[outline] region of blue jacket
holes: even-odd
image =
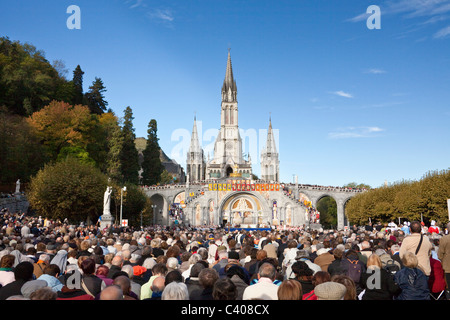
[[[57,292],[62,290],[63,284],[56,278],[50,275],[44,274],[37,279],[42,280],[43,280],[47,282],[49,288],[50,287],[53,291]]]
[[[394,279],[395,281],[402,291],[395,299],[398,300],[430,300],[430,293],[428,285],[428,281],[427,277],[420,269],[416,268],[410,268],[404,267],[396,273]]]

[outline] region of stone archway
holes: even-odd
[[[240,191],[231,193],[222,199],[218,207],[219,221],[222,222],[228,222],[235,223],[236,221],[242,224],[254,225],[268,222],[270,217],[271,212],[267,205],[267,203],[256,194],[249,192],[244,192]]]
[[[156,206],[153,211],[153,224],[159,225],[163,225],[167,223],[167,215],[166,213],[168,209],[168,204],[166,199],[163,195],[159,194],[155,194],[150,197],[150,200],[154,206],[155,204]]]

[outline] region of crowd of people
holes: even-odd
[[[444,230],[425,229],[419,221],[411,221],[406,234],[401,227],[381,231],[365,226],[349,228],[345,230],[311,230],[299,227],[286,230],[236,230],[232,232],[226,229],[210,228],[149,226],[141,230],[115,227],[100,229],[98,225],[73,225],[65,221],[57,221],[2,210],[0,217],[0,300],[235,300],[445,300],[449,298],[447,288],[450,272],[450,235]]]

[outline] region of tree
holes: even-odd
[[[121,129],[119,120],[116,115],[112,112],[108,112],[99,116],[99,121],[100,125],[103,129],[103,136],[101,140],[104,144],[104,149],[106,153],[106,158],[103,166],[100,167],[102,172],[106,173],[109,177],[115,181],[122,181],[122,167],[121,156],[123,145],[124,138]]]
[[[26,118],[7,112],[4,108],[0,108],[0,141],[2,141],[2,146],[0,149],[0,183],[11,183],[20,178],[22,182],[28,182],[31,175],[35,175],[43,166],[48,160],[44,147],[40,142],[39,138],[35,134],[33,129],[26,120]]]
[[[66,101],[70,101],[72,93],[68,88],[67,80],[61,76],[52,64],[45,57],[43,50],[38,50],[32,45],[27,43],[23,44],[17,41],[12,41],[6,37],[0,37],[0,106],[5,106],[9,112],[23,116],[27,116],[40,109],[51,101],[55,99]]]
[[[107,110],[108,103],[105,99],[104,94],[107,91],[101,79],[96,77],[93,83],[89,88],[89,90],[86,94],[86,98],[87,104],[91,112],[95,114],[101,114]]]
[[[83,104],[84,100],[83,87],[83,78],[84,72],[81,68],[79,64],[77,66],[73,72],[73,79],[72,81],[74,89],[74,92],[72,104],[75,105]]]
[[[139,163],[139,156],[138,151],[135,144],[135,136],[133,124],[133,116],[132,109],[128,106],[124,112],[123,125],[122,129],[123,141],[122,148],[120,154],[120,163],[122,173],[122,177],[121,182],[126,183],[139,184],[139,172],[140,168]]]
[[[142,184],[147,185],[154,185],[158,183],[162,180],[161,176],[164,170],[160,157],[160,149],[157,136],[157,124],[156,120],[152,119],[149,123],[148,128],[148,136],[146,146],[143,151],[142,174]]]
[[[328,196],[320,199],[317,203],[317,209],[320,213],[320,220],[321,224],[328,227],[335,226],[337,225],[337,206],[336,201],[332,198]]]
[[[27,191],[27,197],[31,207],[39,214],[54,219],[63,219],[67,218],[71,221],[76,222],[90,220],[96,222],[103,210],[103,198],[107,183],[107,177],[101,173],[99,169],[91,165],[82,163],[72,157],[68,157],[62,161],[52,164],[48,164],[31,179],[29,187]]]
[[[56,159],[62,148],[72,146],[76,146],[86,150],[90,142],[89,133],[95,124],[95,120],[90,113],[87,107],[80,105],[72,106],[65,102],[53,101],[41,110],[32,114],[27,120],[37,136],[47,148],[50,159]]]

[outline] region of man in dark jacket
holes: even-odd
[[[120,256],[116,256],[112,259],[111,263],[111,267],[108,273],[108,278],[113,279],[115,274],[120,273],[123,265],[123,258]]]

